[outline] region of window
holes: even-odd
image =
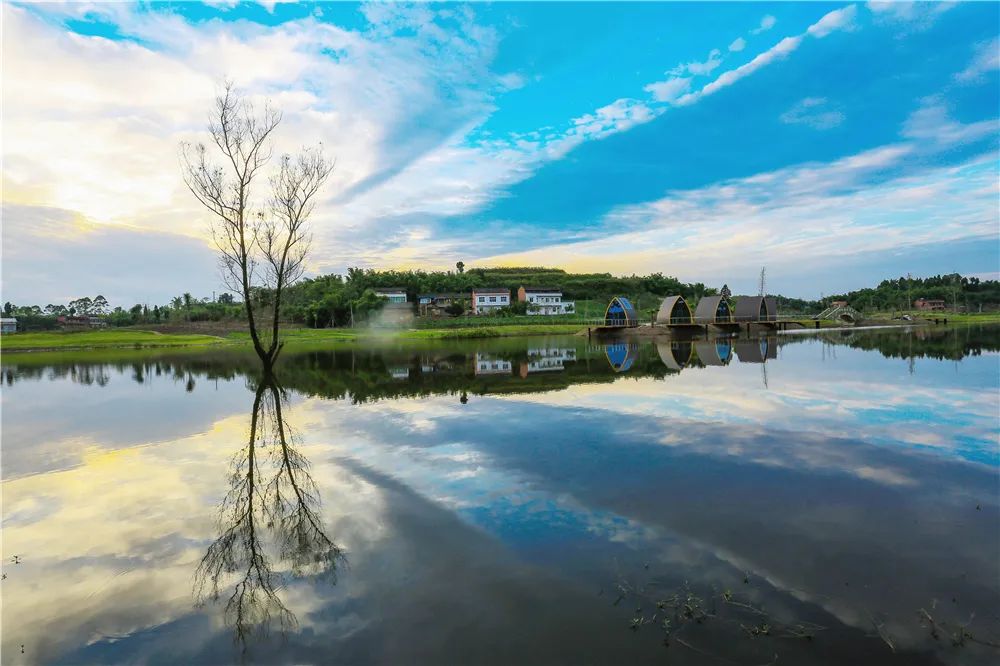
[[[490,303],[495,303],[497,300],[497,298],[492,296],[489,298]]]
[[[480,296],[479,298],[478,296],[478,302],[481,303],[485,303],[485,297]]]

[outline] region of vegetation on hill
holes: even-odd
[[[606,273],[571,273],[558,269],[540,267],[466,268],[456,271],[386,271],[352,268],[344,276],[334,274],[301,280],[284,293],[283,320],[311,328],[362,325],[386,303],[373,289],[395,287],[406,289],[411,304],[424,293],[467,293],[476,287],[507,287],[514,295],[519,286],[551,288],[562,291],[565,300],[576,302],[575,313],[545,318],[545,323],[566,323],[599,317],[612,295],[627,295],[640,310],[644,319],[657,309],[663,296],[681,293],[693,307],[701,297],[720,292],[701,283],[687,283],[659,273],[643,276],[616,277]],[[199,322],[229,322],[234,324],[243,320],[243,306],[227,292],[215,298],[198,298],[187,292],[162,305],[136,304],[130,307],[113,306],[102,296],[78,298],[65,305],[58,304],[19,306],[5,302],[3,316],[17,316],[20,331],[54,330],[60,327],[56,317],[67,315],[98,316],[111,327],[140,326],[163,330]],[[832,296],[816,301],[774,295],[782,314],[817,314],[834,300],[845,300],[863,313],[892,312],[913,309],[912,302],[919,298],[944,300],[948,309],[954,311],[956,303],[964,311],[995,310],[1000,301],[1000,282],[952,274],[925,278],[885,280],[875,287]],[[514,303],[512,307],[489,318],[438,320],[418,323],[437,327],[468,324],[487,325],[537,323],[538,317],[525,317],[523,304]],[[267,307],[270,296],[265,289],[251,291],[259,306]]]
[[[1000,280],[981,280],[976,277],[964,277],[957,273],[944,275],[936,275],[925,279],[904,277],[882,281],[876,288],[868,288],[828,297],[825,303],[842,299],[861,311],[909,310],[914,308],[913,303],[916,299],[943,300],[949,310],[977,311],[987,307],[995,308],[1000,302]]]

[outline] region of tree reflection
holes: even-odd
[[[297,618],[278,595],[287,577],[320,576],[335,584],[337,566],[345,560],[342,551],[325,533],[319,511],[321,503],[319,489],[309,473],[309,462],[296,447],[297,437],[283,414],[284,391],[273,376],[267,376],[259,384],[255,392],[247,443],[233,458],[229,478],[230,487],[219,508],[219,537],[210,545],[195,573],[195,594],[198,604],[225,599],[224,619],[234,632],[234,641],[245,649],[249,639],[266,635],[273,626],[283,634],[298,627]]]

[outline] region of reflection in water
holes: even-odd
[[[836,331],[755,339],[721,338],[671,344],[600,345],[575,337],[289,347],[279,367],[281,384],[256,379],[256,359],[235,349],[81,354],[68,363],[38,355],[3,358],[4,550],[25,559],[4,569],[3,650],[10,663],[233,663],[233,639],[259,663],[715,663],[778,664],[995,664],[997,577],[997,377],[1000,330]],[[340,545],[351,552],[351,575],[331,585],[345,559]],[[287,641],[252,641],[268,631],[287,632]],[[911,375],[899,357],[928,359]],[[195,591],[204,608],[192,610],[189,583],[196,570]],[[758,376],[766,368],[771,389],[761,391]]]
[[[660,342],[656,345],[660,358],[667,368],[675,371],[679,371],[688,366],[692,362],[693,346],[691,342],[683,341],[674,341],[670,342]]]
[[[731,359],[732,353],[732,346],[730,341],[726,339],[718,339],[710,341],[702,341],[695,343],[696,354],[703,364],[707,366],[721,366],[728,365]]]
[[[234,632],[234,640],[244,648],[250,635],[266,635],[273,624],[282,634],[298,627],[297,619],[279,596],[284,574],[275,568],[285,566],[289,576],[324,578],[334,585],[337,566],[344,558],[341,550],[325,533],[319,511],[321,503],[319,491],[309,472],[309,462],[296,447],[297,437],[282,413],[283,391],[273,376],[269,375],[257,386],[252,408],[247,444],[233,457],[229,477],[230,487],[219,509],[219,536],[209,547],[195,572],[195,595],[199,602],[225,600],[225,619]]]
[[[608,361],[615,372],[626,372],[630,370],[635,362],[638,355],[639,346],[635,343],[622,342],[618,343],[605,345],[605,353]]]

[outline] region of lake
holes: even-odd
[[[653,344],[557,337],[288,347],[273,382],[262,382],[246,349],[118,351],[7,356],[2,364],[3,512],[2,650],[4,664],[151,663],[365,663],[988,664],[1000,656],[1000,449],[1000,327],[928,328]]]

